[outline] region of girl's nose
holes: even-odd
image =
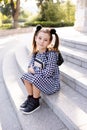
[[[42,43],[45,41],[42,39],[41,42]]]

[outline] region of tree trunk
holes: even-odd
[[[15,5],[13,1],[14,0],[11,0],[11,5],[12,11],[13,23],[13,28],[18,28],[18,19],[20,8],[20,0],[17,0],[16,3],[16,7]]]

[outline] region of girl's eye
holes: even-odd
[[[38,38],[41,40],[41,37]]]
[[[41,40],[42,40],[42,37],[38,37],[40,41]],[[48,40],[47,39],[43,39],[43,40],[47,42]]]
[[[47,41],[47,39],[43,40],[46,41]]]

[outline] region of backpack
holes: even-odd
[[[57,65],[59,66],[63,64],[64,60],[64,59],[60,51],[58,53],[58,58]],[[43,67],[43,63],[41,63],[41,61],[37,59],[34,60],[36,61],[41,64],[42,64]],[[34,58],[36,58],[37,51],[34,55]],[[47,57],[46,57],[47,59],[49,58]]]

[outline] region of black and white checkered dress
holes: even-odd
[[[58,53],[54,51],[46,51],[48,52],[41,53],[37,53],[36,56],[32,55],[31,62],[30,60],[29,66],[32,65],[34,69],[35,73],[35,74],[28,73],[30,72],[24,74],[21,79],[23,80],[21,81],[25,80],[28,80],[31,84],[35,85],[39,90],[46,94],[52,94],[56,92],[60,89],[60,85],[59,72],[59,68],[57,64],[58,57]],[[43,63],[43,67],[42,68],[37,66],[35,66],[35,59],[38,59]]]

